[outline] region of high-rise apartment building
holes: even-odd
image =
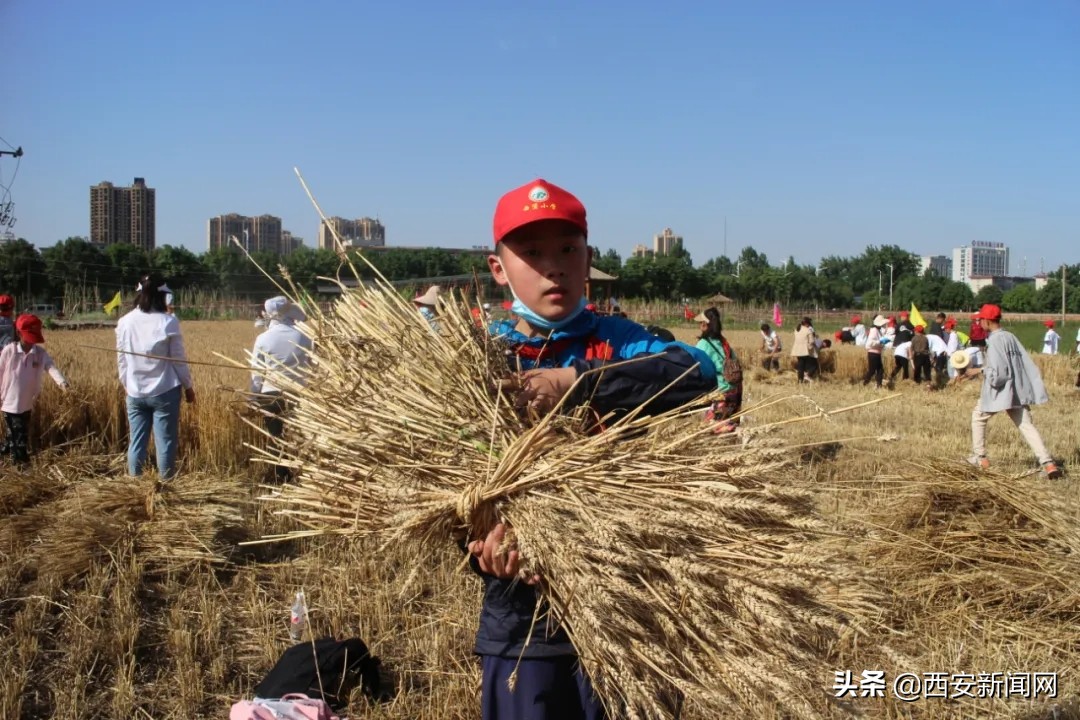
[[[951,278],[952,274],[952,259],[947,256],[940,255],[936,256],[922,256],[920,259],[920,274],[925,274],[928,270],[933,275],[945,278]]]
[[[208,249],[227,248],[236,248],[231,239],[234,236],[248,252],[267,251],[283,255],[292,251],[291,241],[287,244],[283,242],[284,234],[281,218],[268,214],[252,217],[232,213],[212,218],[208,221]]]
[[[653,257],[654,251],[643,244],[636,244],[632,251],[632,257],[640,258]]]
[[[953,249],[952,268],[952,280],[969,284],[972,277],[990,277],[1007,276],[1009,267],[1009,254],[1008,247],[1003,243],[998,243],[975,241],[968,245]]]
[[[385,228],[379,220],[367,217],[351,220],[346,219],[335,216],[321,222],[318,235],[318,248],[332,250],[336,248],[334,237],[335,233],[346,247],[377,247],[385,245]]]
[[[121,243],[132,244],[151,252],[156,246],[156,222],[155,189],[147,187],[144,178],[135,177],[131,188],[115,187],[111,182],[103,182],[90,188],[90,239],[92,243],[105,246]]]
[[[683,243],[683,238],[674,234],[671,228],[666,228],[663,232],[654,236],[653,243],[653,251],[656,256],[670,255],[677,247],[681,248]]]

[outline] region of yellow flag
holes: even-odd
[[[114,311],[121,305],[122,301],[122,296],[120,291],[118,291],[112,300],[108,303],[103,306],[105,312],[110,314]]]
[[[913,326],[922,326],[928,330],[929,326],[924,319],[914,303],[912,303],[910,315],[910,321]]]

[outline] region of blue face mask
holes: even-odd
[[[568,325],[580,315],[585,310],[587,303],[586,299],[582,296],[577,307],[568,315],[564,318],[556,321],[549,320],[540,316],[525,305],[514,293],[515,299],[511,309],[513,313],[522,318],[534,327],[548,332],[558,330]]]

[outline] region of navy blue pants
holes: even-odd
[[[482,656],[482,720],[606,720],[604,709],[592,691],[591,684],[579,667],[578,658],[572,656],[530,659],[505,658],[496,656]],[[519,669],[514,693],[510,691],[507,682],[516,665]]]

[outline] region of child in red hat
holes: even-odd
[[[1058,354],[1059,345],[1061,338],[1055,329],[1055,324],[1053,320],[1047,319],[1043,323],[1047,330],[1044,336],[1043,343],[1042,354],[1054,355]]]
[[[598,417],[620,415],[646,405],[651,414],[678,408],[718,389],[717,368],[704,352],[679,342],[666,342],[625,317],[588,312],[585,290],[591,259],[584,206],[573,194],[540,178],[505,194],[498,203],[494,218],[495,252],[487,258],[495,282],[511,290],[513,319],[492,324],[490,332],[506,345],[513,368],[523,372],[517,404],[525,413],[550,413],[566,395],[568,405],[588,405]],[[558,624],[546,607],[538,607],[537,577],[519,578],[523,560],[514,547],[505,547],[506,524],[500,522],[468,543],[471,566],[484,582],[484,598],[474,651],[482,658],[481,714],[484,720],[600,720],[606,715],[580,665],[567,631]],[[511,674],[517,679],[513,692],[507,687]]]
[[[25,314],[16,319],[15,328],[20,340],[9,344],[0,352],[0,409],[3,413],[8,432],[7,440],[0,448],[0,454],[10,454],[16,463],[26,466],[29,462],[28,438],[31,410],[41,389],[43,373],[47,372],[62,390],[68,390],[68,383],[41,344],[44,340],[41,320],[33,315]]]
[[[14,308],[14,299],[9,294],[0,295],[0,350],[15,341],[15,330],[12,316]]]

